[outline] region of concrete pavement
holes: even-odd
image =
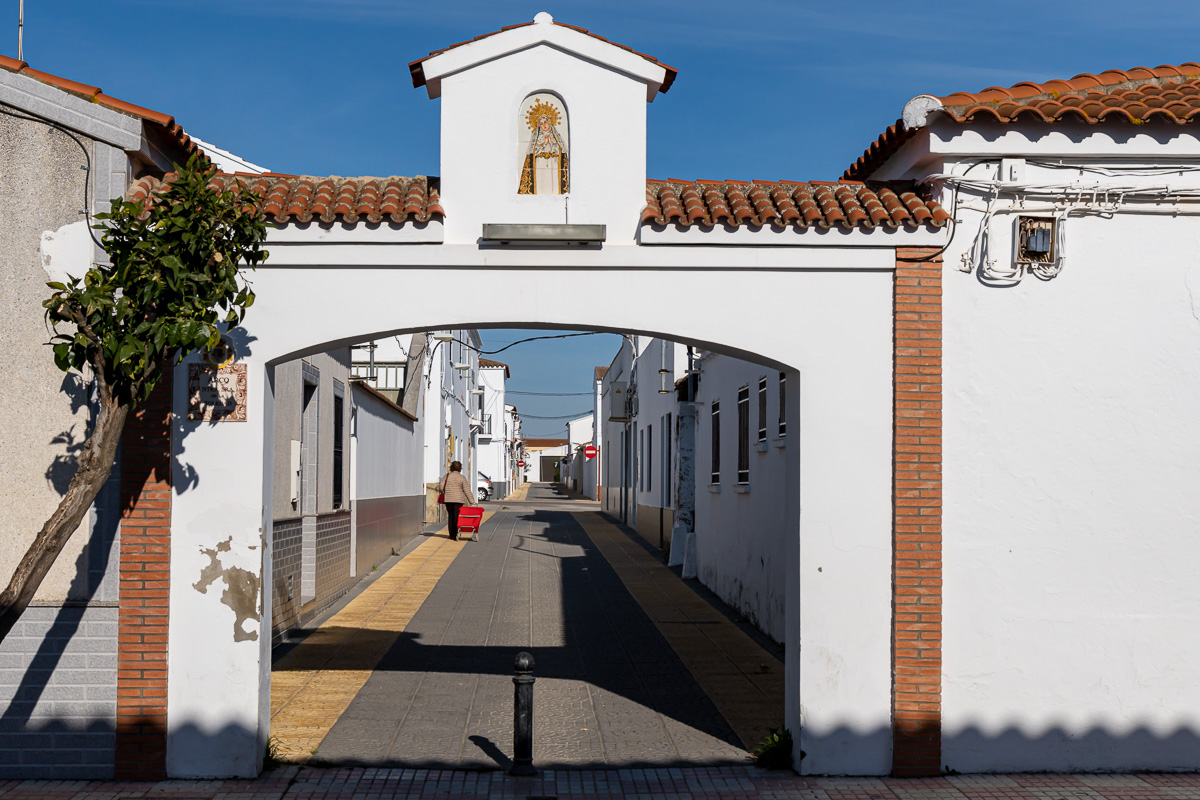
[[[535,656],[535,763],[542,767],[709,765],[745,764],[748,756],[743,742],[571,512],[583,509],[590,526],[603,527],[591,504],[581,503],[544,486],[534,486],[526,500],[491,505],[495,513],[483,527],[479,543],[464,546],[320,744],[314,757],[326,764],[481,769],[507,768],[512,746],[513,656],[526,649]],[[659,563],[663,576],[678,580]],[[771,661],[765,654],[754,666]],[[711,623],[718,615],[706,608]]]

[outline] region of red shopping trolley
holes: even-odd
[[[478,541],[478,533],[484,511],[483,507],[473,506],[464,506],[459,510],[458,519],[458,530],[460,537],[465,533],[469,532],[473,534],[473,540]]]

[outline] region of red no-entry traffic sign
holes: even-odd
[[[520,460],[517,462],[517,466],[523,468],[526,464],[525,460]]]
[[[584,457],[589,460],[593,458],[598,454],[598,450],[595,446],[591,445],[587,445],[583,450]]]

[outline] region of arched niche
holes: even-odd
[[[518,195],[566,195],[570,189],[570,151],[568,118],[565,103],[557,95],[547,92],[537,92],[526,97],[522,102],[517,116],[519,171]]]

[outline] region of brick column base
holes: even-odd
[[[893,776],[928,776],[941,774],[941,734],[942,450],[942,348],[942,261],[937,248],[897,248],[894,287],[894,397],[893,636],[892,640],[893,708]]]
[[[167,650],[169,605],[171,497],[172,372],[169,368],[148,400],[129,416],[122,436],[119,622],[115,778],[130,780],[149,780],[165,778],[167,699]]]

